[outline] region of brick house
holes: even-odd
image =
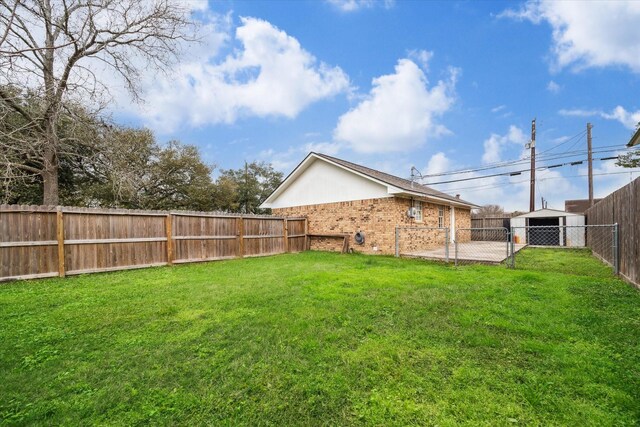
[[[414,182],[330,156],[312,152],[295,168],[260,207],[271,208],[274,214],[285,216],[303,216],[308,218],[309,234],[350,234],[350,247],[359,252],[390,254],[395,253],[395,226],[449,227],[450,241],[454,240],[456,228],[471,228],[471,209],[478,206],[455,197]],[[342,245],[342,240],[329,237],[317,237],[310,240],[311,250],[339,250]],[[353,236],[358,232],[364,233],[365,239],[364,244],[357,244]]]

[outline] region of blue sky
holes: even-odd
[[[161,142],[176,139],[199,146],[206,161],[222,168],[239,168],[244,161],[264,160],[287,174],[312,149],[408,178],[412,165],[426,175],[465,168],[474,168],[526,157],[531,120],[537,118],[537,151],[545,153],[538,164],[554,164],[587,157],[581,152],[573,158],[551,159],[551,155],[586,149],[585,126],[589,120],[593,125],[593,147],[622,148],[640,119],[640,2],[468,2],[338,1],[189,1],[194,18],[202,23],[203,44],[187,48],[183,57],[168,76],[145,75],[145,105],[130,105],[121,97],[114,116],[122,122],[153,128]],[[510,209],[528,209],[528,173],[515,176],[480,179],[434,186],[479,204],[496,203]],[[586,170],[585,164],[538,171],[538,195],[549,199],[549,207],[563,208],[563,200],[587,197]],[[625,173],[611,161],[595,161],[595,196],[603,196],[640,174]],[[526,165],[516,165],[508,169],[494,169],[424,179],[424,183],[523,169]],[[616,154],[612,151],[596,153],[597,158]]]

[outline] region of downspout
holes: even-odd
[[[411,212],[414,206],[414,199],[415,198],[411,197],[410,202],[409,212]],[[407,215],[409,216],[410,224],[413,225],[415,224],[415,217],[413,216]]]

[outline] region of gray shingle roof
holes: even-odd
[[[638,126],[635,132],[628,143],[627,142],[627,147],[631,147],[636,145],[640,145],[640,126]]]
[[[409,180],[392,175],[357,164],[320,153],[312,153],[318,156],[347,168],[401,189],[407,191],[420,194],[427,196],[431,196],[459,203],[467,204],[471,206],[477,206],[477,205],[423,185],[415,182],[413,183]]]

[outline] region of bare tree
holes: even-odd
[[[474,213],[474,218],[500,217],[505,216],[504,209],[498,205],[489,204],[479,207]]]
[[[61,141],[59,127],[67,103],[92,104],[98,111],[102,106],[109,88],[100,79],[96,70],[109,70],[111,74],[121,77],[134,100],[140,100],[140,76],[142,71],[152,67],[160,70],[170,65],[178,56],[182,42],[193,40],[193,25],[189,19],[188,3],[177,0],[0,0],[0,114],[17,113],[22,119],[17,133],[13,127],[8,135],[0,135],[4,144],[12,144],[12,156],[0,156],[0,175],[7,179],[36,174],[41,177],[44,189],[43,204],[56,205],[59,199],[58,178],[59,156],[66,143],[73,143],[73,139]],[[38,103],[24,103],[26,91],[40,99]]]

